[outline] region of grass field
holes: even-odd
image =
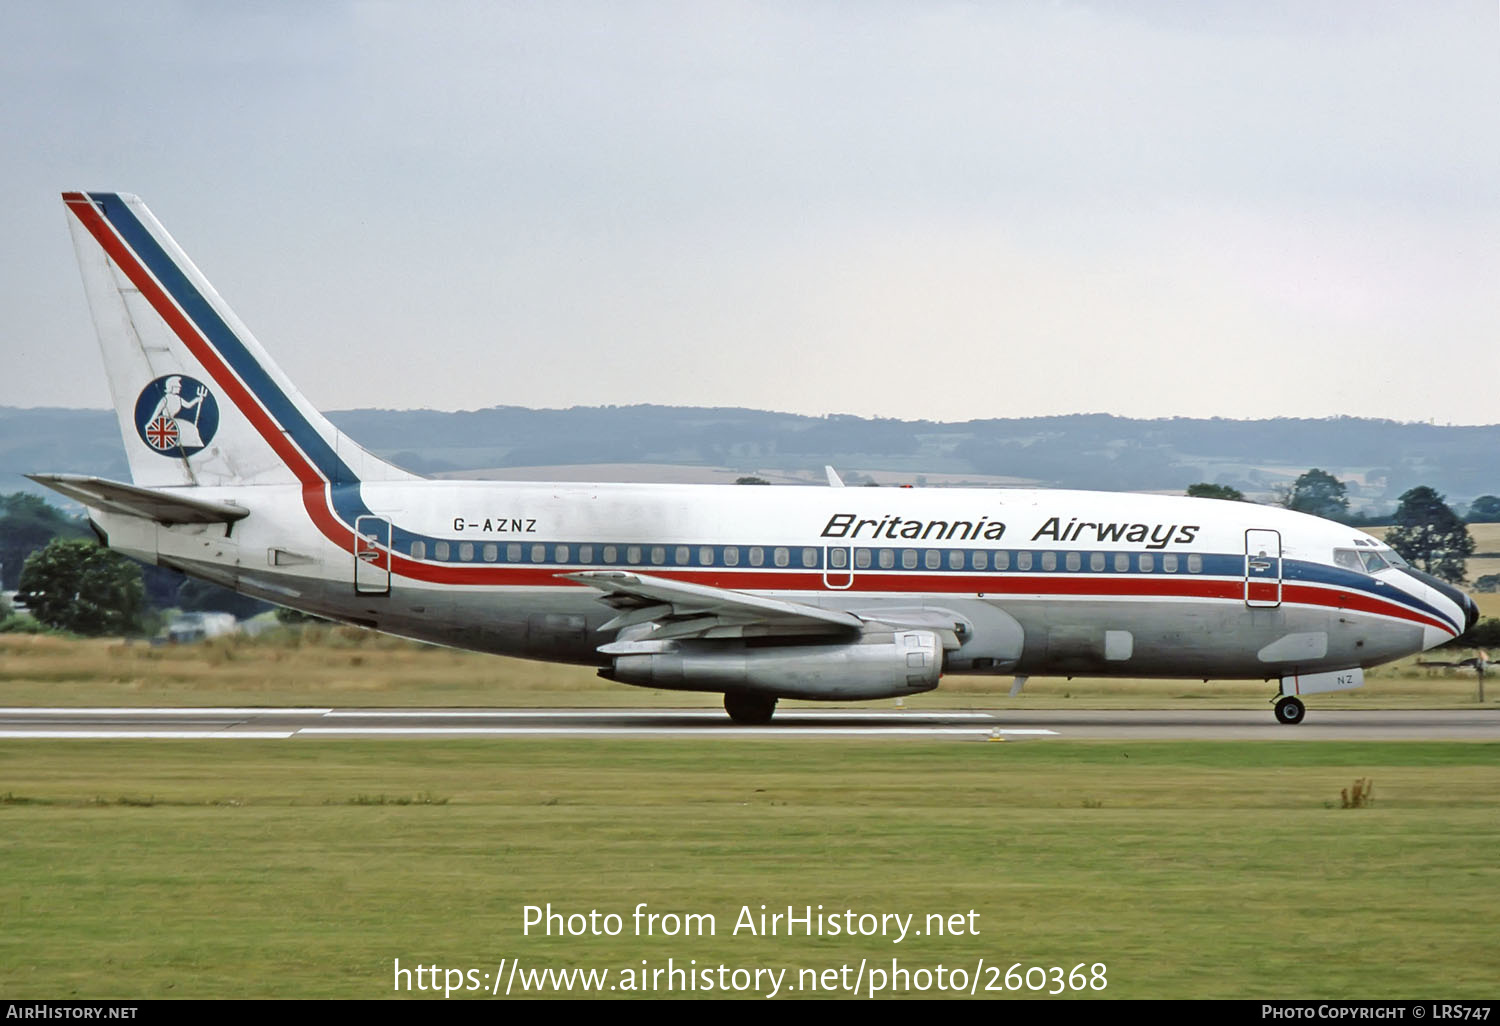
[[[718,695],[644,689],[602,681],[591,668],[553,665],[419,645],[353,628],[315,628],[258,638],[230,637],[194,645],[160,646],[117,640],[77,640],[37,635],[0,635],[0,706],[302,705],[307,706],[720,706]],[[1009,698],[1010,677],[946,676],[936,691],[905,700],[911,708],[1265,708],[1276,687],[1260,681],[1163,681],[1091,678],[1031,680],[1021,696]],[[1319,708],[1467,707],[1475,704],[1478,682],[1471,671],[1428,670],[1409,659],[1371,671],[1364,689],[1314,698]],[[1500,701],[1499,680],[1486,690],[1486,705]],[[1478,597],[1500,615],[1499,594]],[[890,708],[894,700],[862,704]],[[1434,656],[1455,661],[1464,653]]]
[[[6,997],[381,997],[393,994],[393,961],[491,972],[504,957],[534,968],[714,965],[824,969],[860,963],[922,967],[1106,964],[1109,997],[1492,997],[1500,969],[1494,910],[1500,903],[1500,749],[1482,744],[1138,743],[580,742],[551,741],[7,743],[0,752],[0,987]],[[885,913],[978,913],[976,937],[770,937],[730,933],[742,905]],[[628,925],[620,938],[523,936],[523,906],[551,904],[565,912],[620,912]],[[628,913],[641,901],[660,912],[714,914],[714,937],[633,937]],[[1374,806],[1345,810],[1339,795],[1361,777],[1373,781]]]
[[[1110,997],[1492,997],[1500,966],[1494,910],[1500,903],[1500,746],[1464,743],[1187,743],[557,740],[332,742],[303,739],[287,742],[0,742],[0,994],[9,997],[381,997],[393,994],[393,961],[493,973],[503,957],[533,968],[664,968],[667,962],[799,970],[869,964],[917,968],[1105,963]],[[588,671],[434,649],[340,628],[178,647],[38,637],[0,637],[0,705],[718,705],[718,697],[624,688]],[[1007,679],[950,678],[914,707],[1266,707],[1269,684],[1039,680],[1010,700]],[[906,939],[731,935],[741,906],[911,914],[978,912],[978,936]],[[1321,707],[1472,707],[1476,680],[1395,667],[1353,694],[1314,698]],[[523,936],[522,906],[548,904],[567,912],[619,912],[627,925],[620,938]],[[640,901],[656,911],[715,915],[714,937],[634,937],[628,915]],[[1374,781],[1373,807],[1340,807],[1357,778]]]

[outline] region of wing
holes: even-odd
[[[675,581],[649,575],[615,571],[591,571],[558,575],[594,587],[604,593],[600,600],[620,612],[600,629],[610,631],[653,624],[650,630],[632,633],[631,639],[602,646],[599,650],[607,655],[639,652],[657,642],[685,639],[723,639],[790,636],[851,636],[859,634],[867,621],[851,613],[736,591]]]
[[[168,525],[185,524],[231,523],[247,516],[249,511],[233,504],[189,497],[177,492],[148,488],[88,476],[57,474],[32,474],[29,478],[85,505],[110,512],[134,516]]]

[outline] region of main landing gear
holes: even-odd
[[[734,723],[745,725],[764,725],[770,723],[777,704],[777,697],[745,692],[726,692],[724,698],[724,708]]]
[[[1290,696],[1283,696],[1275,701],[1275,714],[1278,722],[1288,725],[1294,725],[1300,723],[1305,715],[1305,707],[1300,699]]]

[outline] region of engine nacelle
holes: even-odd
[[[925,629],[868,634],[854,642],[731,648],[723,643],[683,643],[673,651],[622,655],[604,675],[619,682],[675,690],[752,692],[776,697],[859,700],[914,694],[937,688],[942,666],[943,647],[936,633]]]

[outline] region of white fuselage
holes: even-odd
[[[961,647],[945,660],[949,672],[1260,678],[1376,664],[1449,640],[1463,629],[1465,610],[1451,597],[1394,565],[1372,573],[1335,564],[1335,551],[1358,548],[1392,557],[1389,548],[1355,529],[1274,507],[1205,499],[1078,491],[533,484],[421,481],[354,485],[315,492],[276,486],[195,489],[196,494],[245,506],[252,514],[236,526],[158,528],[133,552],[289,605],[415,638],[498,653],[607,666],[598,627],[613,615],[595,590],[559,576],[581,570],[619,569],[740,592],[787,597],[808,605],[873,614],[883,609],[941,611],[966,625]],[[118,517],[110,542],[130,552],[133,524]],[[1280,549],[1258,560],[1267,543]]]

